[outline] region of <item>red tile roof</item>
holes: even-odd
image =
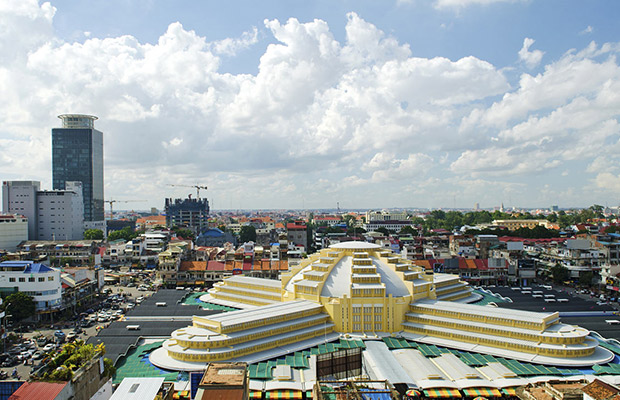
[[[179,271],[203,271],[207,269],[207,262],[205,261],[182,261],[179,268]]]
[[[209,261],[207,265],[207,271],[224,271],[226,270],[224,262],[216,261]]]
[[[68,383],[67,382],[61,383],[37,382],[26,382],[10,396],[8,400],[28,400],[32,399],[43,400],[53,400],[65,387]]]

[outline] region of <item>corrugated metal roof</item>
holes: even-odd
[[[68,383],[30,382],[26,382],[9,397],[10,400],[29,400],[33,399],[42,400],[53,400],[65,387]]]
[[[109,400],[129,400],[134,399],[139,400],[150,399],[154,399],[164,381],[164,378],[151,377],[153,378],[125,378],[120,384]]]

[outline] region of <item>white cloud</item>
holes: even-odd
[[[585,29],[580,32],[581,35],[589,34],[593,32],[594,30],[594,28],[592,26],[588,25]]]
[[[535,50],[531,51],[529,50],[531,46],[536,40],[529,38],[525,38],[522,47],[519,52],[519,59],[525,63],[527,67],[531,69],[539,65],[541,61],[544,54],[541,50]]]
[[[346,15],[345,40],[336,40],[326,21],[265,20],[271,43],[260,57],[256,74],[232,74],[221,70],[221,57],[231,57],[256,43],[258,32],[252,28],[236,37],[212,42],[177,23],[171,23],[154,43],[143,43],[131,35],[103,38],[88,36],[70,43],[53,36],[54,7],[32,1],[0,1],[0,121],[0,163],[5,179],[38,179],[50,188],[50,129],[59,125],[57,114],[82,112],[99,116],[96,126],[104,132],[106,197],[134,198],[137,191],[160,207],[164,196],[187,194],[185,190],[165,188],[156,183],[204,182],[220,208],[301,206],[302,195],[307,207],[335,206],[337,200],[354,206],[411,201],[412,193],[430,202],[447,182],[468,199],[477,195],[458,182],[472,182],[473,187],[484,187],[490,202],[494,191],[503,192],[527,183],[531,174],[550,169],[573,172],[572,163],[581,162],[585,174],[604,173],[595,157],[614,162],[619,152],[620,69],[616,62],[617,44],[590,45],[547,64],[539,75],[522,74],[517,86],[512,89],[502,69],[485,60],[470,56],[459,59],[415,57],[408,43],[402,43],[353,13]],[[241,186],[252,198],[239,194]]]
[[[616,194],[620,193],[620,175],[615,175],[611,173],[607,172],[602,172],[597,175],[594,180],[595,185],[599,188]]]
[[[220,54],[230,56],[234,56],[241,50],[247,49],[258,42],[258,31],[255,26],[252,31],[244,32],[240,38],[228,38],[212,43],[210,47],[215,54]]]

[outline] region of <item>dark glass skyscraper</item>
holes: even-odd
[[[52,146],[53,190],[65,190],[65,182],[70,181],[82,181],[84,208],[84,221],[104,221],[104,193],[103,170],[103,132],[94,129],[95,116],[74,114],[65,114],[58,116],[62,121],[62,128],[52,128]]]

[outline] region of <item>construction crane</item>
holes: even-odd
[[[109,203],[110,207],[110,219],[113,219],[113,204],[116,203],[120,203],[139,202],[144,202],[148,200],[128,200],[124,201],[120,200],[106,200],[103,202]]]
[[[172,184],[168,184],[168,186],[179,187],[195,188],[197,192],[197,198],[200,199],[200,194],[199,196],[200,190],[201,189],[207,190],[207,186],[195,185],[186,185]]]

